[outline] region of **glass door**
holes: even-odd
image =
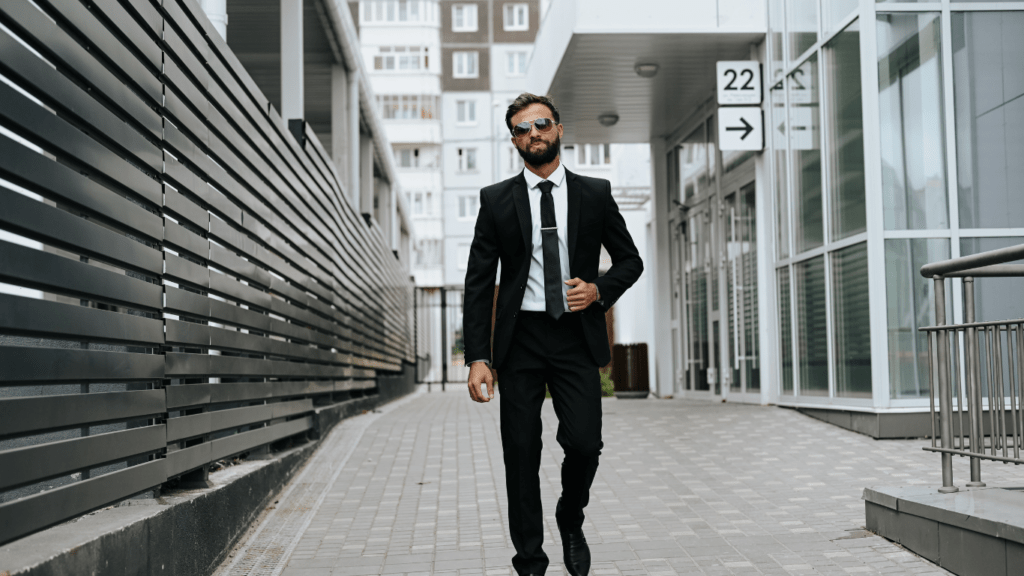
[[[712,256],[712,228],[708,201],[704,201],[688,211],[686,225],[686,259],[684,273],[685,320],[687,352],[687,390],[711,392],[715,377],[717,338],[713,336],[712,298],[714,290],[717,286],[714,273],[715,269]]]
[[[729,392],[743,394],[760,392],[759,332],[758,315],[755,183],[750,182],[731,193],[724,199],[722,214],[726,263],[724,272],[726,289],[728,323],[726,356],[721,370],[729,372]]]
[[[685,300],[686,289],[684,281],[685,255],[687,245],[685,229],[685,220],[677,223],[672,223],[670,243],[670,261],[672,269],[672,293],[671,330],[673,357],[673,394],[680,394],[687,388],[686,377],[687,373],[686,364],[687,351],[685,326],[686,308]]]

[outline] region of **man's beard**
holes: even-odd
[[[525,151],[517,145],[516,148],[525,163],[534,166],[541,166],[549,163],[553,161],[558,157],[560,149],[560,138],[556,137],[556,140],[552,143],[542,152],[533,152],[531,149],[533,143],[532,140]]]

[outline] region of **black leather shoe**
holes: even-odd
[[[568,573],[572,576],[587,576],[589,572],[591,564],[591,557],[590,550],[582,530],[582,529],[569,532],[561,532],[564,565]]]
[[[563,559],[565,567],[570,576],[587,576],[591,566],[591,557],[590,550],[583,533],[582,529],[572,530],[565,530],[559,523],[558,525],[563,547]],[[561,498],[558,504],[559,509],[561,506]]]

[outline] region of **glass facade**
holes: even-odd
[[[824,256],[819,256],[793,265],[793,277],[796,315],[796,344],[798,359],[799,394],[803,395],[824,396],[829,395],[828,358],[828,341],[825,271]]]
[[[947,0],[908,2],[865,0],[767,0],[768,27],[763,54],[766,71],[766,150],[755,155],[718,151],[714,112],[695,119],[670,147],[673,212],[670,218],[682,297],[672,344],[678,349],[676,390],[715,395],[758,393],[762,401],[863,409],[925,409],[929,400],[927,339],[919,329],[935,323],[933,282],[918,273],[926,263],[1024,243],[1024,9],[1021,4],[979,6]],[[976,279],[976,317],[982,321],[1024,317],[1024,299],[1005,296],[1024,292],[1024,279]],[[949,283],[946,307],[949,321],[963,322],[964,304],[959,283]],[[758,277],[767,293],[757,294]]]
[[[870,317],[863,312],[870,309],[868,278],[868,259],[866,243],[859,243],[831,253],[831,263],[833,295],[832,300],[832,313],[834,328],[833,345],[835,373],[835,396],[840,397],[871,397],[872,389],[870,338]]]
[[[855,21],[830,40],[823,49],[828,87],[827,92],[829,100],[826,137],[828,144],[830,228],[830,234],[833,240],[839,240],[866,231],[863,117],[861,94],[860,39],[859,22]]]
[[[878,14],[876,22],[878,60],[882,192],[885,228],[896,230],[944,229],[949,227],[943,121],[944,113],[942,76],[940,15],[936,13]]]
[[[928,396],[926,340],[918,328],[934,324],[933,281],[920,277],[919,268],[926,263],[1024,242],[1024,161],[1024,10],[974,10],[966,3],[953,4],[945,14],[937,9],[949,1],[925,3],[864,0],[769,0],[766,57],[770,75],[767,109],[771,134],[763,161],[770,172],[776,300],[772,308],[778,336],[776,372],[778,398],[814,404],[817,396],[831,396],[833,405],[925,406]],[[1004,296],[1024,291],[1024,280],[980,279],[976,281],[978,320],[1024,317],[1024,300]],[[962,321],[962,294],[958,287],[947,291],[950,320]],[[866,25],[874,28],[870,46],[861,41]],[[872,357],[872,338],[879,339],[874,350],[888,352]]]
[[[788,85],[789,121],[788,129],[790,150],[793,197],[793,216],[794,252],[799,253],[821,246],[823,242],[822,179],[820,144],[820,121],[818,59],[817,54],[813,54],[810,58],[791,72],[787,80]]]
[[[885,241],[885,267],[887,306],[887,335],[890,390],[890,398],[922,398],[928,396],[928,365],[927,336],[918,328],[935,325],[934,304],[934,281],[922,277],[918,272],[924,264],[950,258],[950,248],[948,239],[908,239],[890,239]],[[948,309],[952,310],[952,295],[948,293]]]
[[[1024,178],[1024,97],[1024,41],[1024,11],[1018,12],[958,12],[952,14],[953,77],[955,92],[956,134],[960,226],[964,228],[1011,228],[1024,226],[1024,198],[1020,192]]]

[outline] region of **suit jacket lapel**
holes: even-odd
[[[581,207],[581,197],[582,193],[575,174],[565,169],[567,188],[568,203],[567,218],[567,225],[568,247],[570,275],[573,275],[572,271]]]
[[[517,215],[521,230],[524,243],[524,248],[528,253],[532,248],[531,236],[532,234],[532,219],[527,187],[525,178],[521,172],[513,182],[512,192]]]

